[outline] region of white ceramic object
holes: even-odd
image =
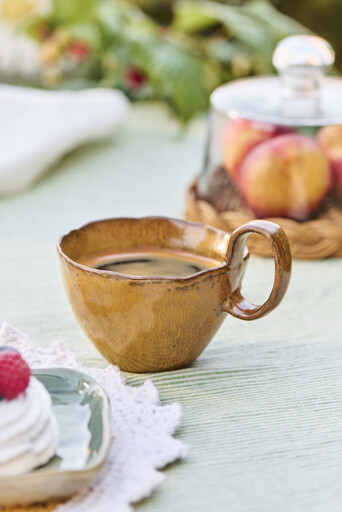
[[[28,187],[52,165],[57,160],[63,155],[82,143],[102,138],[110,134],[116,126],[122,122],[128,113],[129,103],[124,94],[117,90],[103,89],[95,89],[79,91],[50,91],[12,86],[0,85],[0,195],[12,194],[23,190]]]
[[[106,461],[111,443],[109,402],[105,392],[94,379],[76,370],[65,368],[44,368],[33,372],[36,377],[46,388],[52,398],[52,411],[56,415],[60,435],[56,455],[46,464],[20,475],[0,475],[0,509],[7,506],[24,505],[68,498],[88,485],[100,471]]]

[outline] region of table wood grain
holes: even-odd
[[[177,435],[191,447],[188,459],[165,470],[166,480],[151,497],[137,505],[137,510],[147,512],[229,511],[236,512],[339,512],[342,508],[342,282],[342,260],[328,260],[316,262],[294,261],[291,283],[286,297],[278,309],[267,317],[250,323],[228,317],[208,348],[193,366],[185,370],[149,376],[126,374],[131,385],[139,385],[150,377],[158,387],[162,403],[180,402],[183,407],[183,421]],[[126,126],[108,140],[81,148],[64,158],[32,189],[18,196],[0,199],[0,321],[7,321],[26,333],[39,344],[46,347],[53,341],[61,341],[88,365],[106,365],[103,360],[88,341],[73,317],[62,286],[55,246],[58,236],[90,220],[114,216],[168,215],[182,217],[186,188],[201,167],[206,129],[206,118],[198,118],[185,132],[159,107],[139,106],[134,108]],[[260,302],[266,299],[272,285],[274,266],[271,260],[252,257],[245,280],[244,295],[251,301]]]

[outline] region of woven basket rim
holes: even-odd
[[[300,259],[316,260],[331,257],[342,257],[342,211],[337,208],[331,208],[331,218],[326,217],[300,222],[291,219],[278,217],[265,219],[279,224],[285,231],[289,239],[293,258]],[[185,215],[186,219],[207,224],[230,233],[243,224],[256,218],[245,212],[227,210],[220,212],[206,199],[199,196],[196,179],[187,190],[186,199],[186,210]],[[271,251],[265,244],[261,237],[249,237],[248,246],[252,253],[262,256],[271,256]]]

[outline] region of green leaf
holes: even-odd
[[[95,23],[90,22],[86,23],[81,23],[73,24],[68,26],[68,31],[71,37],[76,38],[74,39],[79,39],[87,43],[91,48],[96,49],[101,48],[101,41],[102,43],[101,33],[98,26]]]
[[[224,64],[229,65],[241,50],[238,44],[228,40],[220,38],[209,38],[206,45],[207,52],[210,57]]]
[[[211,16],[202,9],[201,5],[196,2],[176,2],[174,9],[174,13],[173,28],[181,32],[190,33],[198,32],[216,25],[218,21],[216,17]]]
[[[49,28],[49,24],[47,20],[43,17],[37,16],[38,17],[33,17],[28,19],[22,26],[22,28],[26,33],[28,36],[37,41],[41,41],[42,37],[42,32],[44,33],[44,28]]]
[[[197,112],[204,109],[207,105],[209,92],[206,88],[204,70],[200,60],[178,48],[167,44],[158,44],[150,54],[150,65],[152,85],[154,86],[157,96],[164,98],[175,112],[183,121],[187,121]]]
[[[81,20],[91,19],[94,15],[96,11],[97,4],[97,0],[53,0],[52,16],[57,23],[66,24],[77,22]]]
[[[140,32],[154,33],[156,30],[156,24],[135,6],[127,2],[120,0],[106,0],[99,5],[99,20],[109,29],[116,33],[124,32],[130,28],[134,28],[135,31]]]
[[[264,54],[269,54],[271,51],[271,41],[264,26],[255,20],[248,12],[244,12],[240,6],[224,5],[216,2],[204,1],[195,1],[184,0],[176,8],[187,12],[187,16],[190,17],[192,11],[195,17],[200,13],[210,19],[220,23],[225,27],[228,37],[234,37],[248,46],[253,50],[257,50]]]
[[[247,13],[251,15],[257,20],[266,25],[268,30],[269,30],[277,41],[284,37],[295,34],[310,33],[308,29],[300,23],[281,13],[272,5],[267,0],[252,0],[243,7],[243,10]]]

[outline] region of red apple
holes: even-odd
[[[233,181],[237,184],[239,171],[241,165],[244,159],[251,150],[259,144],[285,133],[294,132],[290,128],[238,118],[230,121],[224,134],[223,151],[223,165]]]
[[[327,157],[332,168],[334,180],[334,193],[342,200],[342,125],[332,125],[321,128],[318,132],[317,137],[317,142]]]
[[[299,220],[304,220],[310,217],[322,203],[332,184],[332,173],[327,159],[315,141],[305,136],[295,133],[280,136],[274,139],[261,144],[251,151],[242,164],[239,176],[239,186],[243,199],[257,217],[287,217]]]

